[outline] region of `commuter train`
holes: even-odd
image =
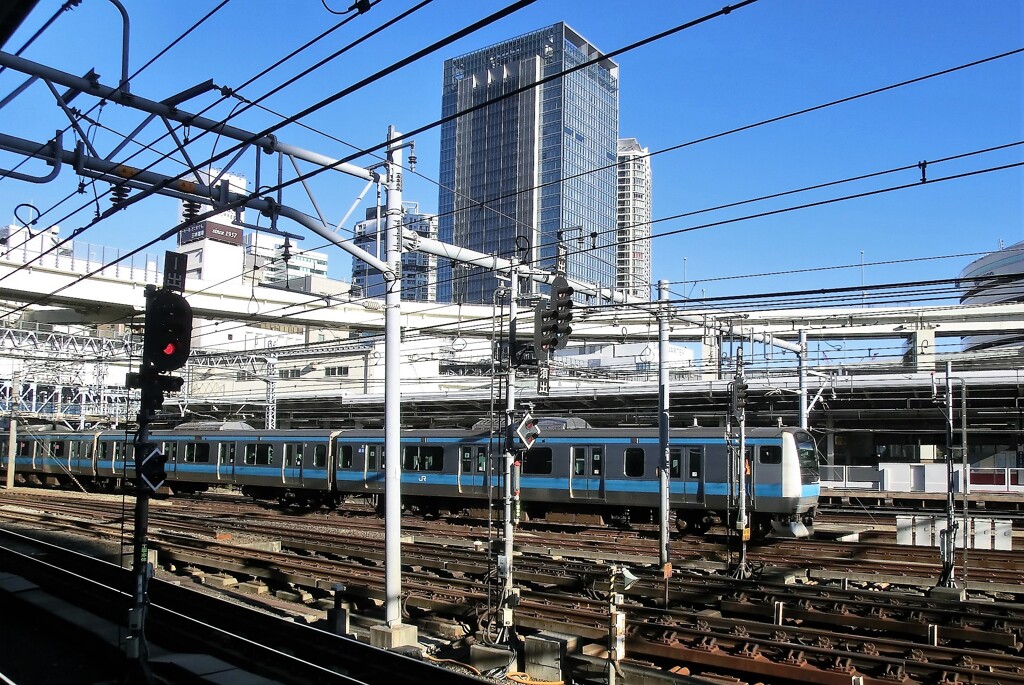
[[[214,486],[234,486],[251,497],[304,507],[331,507],[348,498],[365,497],[382,504],[384,487],[384,434],[382,430],[257,430],[242,424],[199,423],[182,425],[171,431],[154,431],[151,437],[166,457],[167,488],[176,493],[196,493]],[[539,420],[540,435],[529,449],[517,449],[516,468],[522,516],[564,522],[655,521],[659,506],[659,438],[657,429],[592,428],[579,418]],[[488,506],[501,506],[501,478],[504,431],[480,430],[406,430],[401,435],[402,506],[429,515],[487,512]],[[812,522],[819,496],[818,454],[812,437],[801,429],[781,428],[748,428],[745,437],[746,506],[755,536],[775,532],[802,536]],[[23,482],[114,488],[134,476],[134,448],[127,432],[79,432],[21,429],[17,435],[16,477]],[[703,534],[715,521],[728,521],[738,502],[738,460],[727,458],[729,447],[722,429],[685,428],[670,431],[670,502],[678,530]],[[7,436],[0,433],[0,451],[8,444]]]

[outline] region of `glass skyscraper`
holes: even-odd
[[[444,62],[442,115],[453,115],[597,57],[595,64],[467,113],[443,124],[441,134],[439,213],[439,240],[455,245],[508,258],[513,256],[554,272],[559,236],[566,247],[566,274],[572,278],[611,288],[616,286],[616,174],[618,127],[618,66],[562,22]],[[450,264],[441,259],[437,288],[439,302],[490,303],[499,280],[484,269]]]

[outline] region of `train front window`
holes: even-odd
[[[816,470],[819,466],[818,461],[817,452],[813,443],[804,443],[802,442],[798,444],[798,451],[801,467]]]

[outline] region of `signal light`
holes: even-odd
[[[535,349],[553,349],[557,346],[558,342],[557,332],[558,326],[556,318],[558,313],[550,307],[547,307],[537,313],[535,319]]]
[[[747,395],[748,385],[743,378],[737,378],[732,385],[731,402],[734,414],[738,415],[744,412],[747,402]]]
[[[135,458],[138,486],[140,488],[144,486],[153,492],[157,491],[163,484],[167,477],[165,469],[167,458],[156,444],[148,443],[140,443],[135,446]]]
[[[539,428],[537,419],[533,418],[531,414],[527,413],[522,420],[516,430],[516,432],[526,449],[530,449],[539,436],[541,432]]]
[[[556,342],[553,348],[560,349],[565,347],[572,328],[569,324],[573,318],[572,310],[574,306],[572,298],[575,289],[561,276],[556,276],[552,283],[551,294],[551,304],[554,315],[554,331]]]
[[[189,357],[193,322],[192,309],[186,299],[178,293],[167,289],[147,288],[146,295],[147,299],[143,351],[143,368],[158,373],[178,369],[185,365]]]

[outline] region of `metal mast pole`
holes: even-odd
[[[10,393],[9,397],[10,407],[10,421],[8,445],[8,452],[7,467],[5,487],[9,490],[15,488],[15,476],[17,445],[17,420],[16,409],[19,401],[20,389],[20,383],[18,371],[13,371],[12,373]]]
[[[799,427],[806,431],[808,428],[808,409],[807,386],[807,362],[808,356],[807,335],[806,330],[800,330],[799,335],[798,368],[799,382]]]
[[[746,563],[747,541],[750,535],[748,522],[747,503],[747,460],[745,440],[745,379],[743,361],[743,348],[741,344],[737,352],[737,370],[735,383],[744,388],[739,392],[744,398],[739,404],[736,413],[738,424],[738,501],[736,527],[740,538],[740,555],[736,577],[747,578],[748,574]],[[807,396],[802,393],[801,398],[805,401]],[[803,413],[806,413],[805,403]]]
[[[659,487],[660,516],[659,521],[659,561],[666,579],[671,576],[672,570],[669,554],[670,482],[670,450],[669,445],[670,423],[670,378],[667,360],[669,355],[668,280],[659,280],[658,287],[660,306],[658,310],[659,344],[659,450],[660,454]]]
[[[953,461],[953,404],[951,362],[947,361],[945,372],[945,398],[946,444],[947,448],[946,459],[947,483],[946,496],[946,528],[942,533],[940,540],[940,557],[942,565],[942,571],[939,582],[940,586],[950,588],[956,587],[955,578],[955,534],[957,527],[955,516],[954,490],[956,485]]]
[[[515,591],[513,581],[514,532],[515,524],[514,501],[518,494],[514,489],[513,475],[515,444],[515,368],[513,358],[515,354],[517,307],[519,279],[517,260],[513,258],[510,272],[509,303],[509,337],[508,366],[506,388],[506,433],[503,460],[503,474],[504,484],[503,491],[504,517],[503,536],[503,563],[499,559],[499,573],[502,573],[501,614],[502,626],[507,628],[513,625],[513,612]]]
[[[386,261],[390,271],[383,274],[386,283],[385,310],[385,444],[384,448],[385,470],[385,615],[387,628],[393,628],[401,623],[401,453],[400,445],[401,393],[401,261],[399,235],[401,230],[401,197],[403,146],[389,144],[386,171]],[[388,141],[393,140],[399,135],[393,126],[388,128]]]

